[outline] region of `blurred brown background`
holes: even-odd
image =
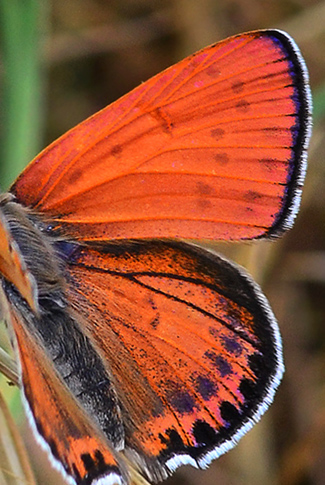
[[[273,243],[258,243],[252,250],[249,245],[220,246],[222,251],[246,266],[263,288],[278,319],[283,338],[286,373],[273,405],[261,421],[240,443],[236,448],[212,464],[207,471],[197,471],[191,468],[181,468],[167,483],[171,485],[315,485],[325,484],[325,201],[325,2],[313,0],[186,0],[57,0],[44,3],[40,23],[42,30],[41,55],[43,66],[40,139],[38,150],[80,121],[111,102],[151,76],[198,49],[239,32],[263,28],[280,28],[292,35],[302,51],[309,69],[315,105],[314,131],[309,156],[309,165],[301,210],[294,227],[283,239]],[[40,452],[28,441],[39,478],[39,483],[58,484],[58,478],[51,480]]]

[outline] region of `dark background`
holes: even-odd
[[[30,37],[31,61],[23,68],[25,44],[21,29],[9,28],[10,14],[2,9],[0,75],[2,94],[1,107],[1,185],[3,189],[39,150],[68,129],[111,102],[151,76],[198,49],[239,32],[263,28],[281,28],[293,36],[302,51],[309,69],[315,108],[314,130],[309,155],[309,166],[301,209],[294,228],[282,239],[274,243],[221,245],[217,248],[246,267],[263,288],[278,319],[283,337],[286,373],[273,405],[261,421],[240,443],[236,448],[215,462],[204,472],[188,468],[181,469],[168,481],[168,485],[308,485],[325,484],[325,204],[325,132],[325,2],[309,0],[156,0],[85,0],[25,1],[12,0],[18,13],[30,3],[30,17],[24,11],[20,21],[25,23],[26,29],[35,23],[35,28]],[[46,471],[47,462],[37,448],[29,442],[30,434],[26,432],[30,454],[41,483],[58,484],[58,478],[50,478],[52,472]],[[17,398],[3,380],[1,387],[24,432]],[[10,63],[10,43],[16,46],[20,55],[17,72]],[[23,86],[27,75],[31,76],[27,96],[31,96],[24,109]]]

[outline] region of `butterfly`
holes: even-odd
[[[59,468],[68,483],[80,485],[129,484],[134,472],[153,483],[164,479],[184,463],[203,468],[233,447],[269,407],[283,372],[282,347],[278,326],[268,302],[256,283],[237,265],[187,239],[228,240],[272,239],[291,227],[299,207],[306,166],[306,155],[311,129],[311,105],[307,68],[295,42],[285,33],[274,29],[239,34],[202,50],[162,72],[62,136],[43,151],[24,170],[7,193],[0,195],[0,241],[1,305],[20,364],[20,380],[26,412],[40,444],[48,451],[52,463]]]

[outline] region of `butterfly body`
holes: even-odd
[[[9,309],[7,318],[20,361],[22,389],[27,412],[39,440],[70,484],[129,484],[132,467],[154,482],[165,478],[183,463],[203,467],[231,448],[253,426],[271,402],[283,372],[282,347],[276,320],[262,291],[242,269],[213,252],[184,241],[185,237],[235,240],[279,236],[291,224],[298,207],[305,168],[305,153],[310,130],[307,78],[302,59],[292,40],[279,31],[260,31],[237,36],[202,51],[164,72],[69,132],[40,154],[0,200],[0,265],[3,292]]]

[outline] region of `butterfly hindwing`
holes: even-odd
[[[184,462],[203,466],[232,447],[266,409],[272,398],[283,371],[280,339],[276,322],[265,298],[246,274],[230,263],[213,253],[185,243],[149,241],[136,241],[122,244],[109,244],[99,248],[77,248],[70,253],[68,268],[68,299],[75,311],[80,313],[89,332],[112,370],[124,420],[126,450],[143,468],[151,480],[161,479]]]
[[[22,324],[12,312],[11,321],[16,335],[21,367],[21,380],[24,396],[24,402],[28,417],[36,435],[38,441],[51,457],[51,462],[65,477],[69,484],[82,485],[104,477],[107,485],[122,485],[128,482],[127,475],[123,466],[108,442],[89,419],[85,411],[77,403],[54,369],[42,345],[28,331]]]
[[[63,231],[73,239],[96,240],[165,237],[224,239],[248,239],[278,234],[291,225],[298,209],[305,168],[305,153],[310,131],[310,104],[306,68],[297,47],[289,36],[279,31],[269,30],[238,35],[206,48],[154,77],[111,105],[68,132],[42,152],[26,169],[11,189],[21,203],[43,212],[50,218],[52,231]]]

